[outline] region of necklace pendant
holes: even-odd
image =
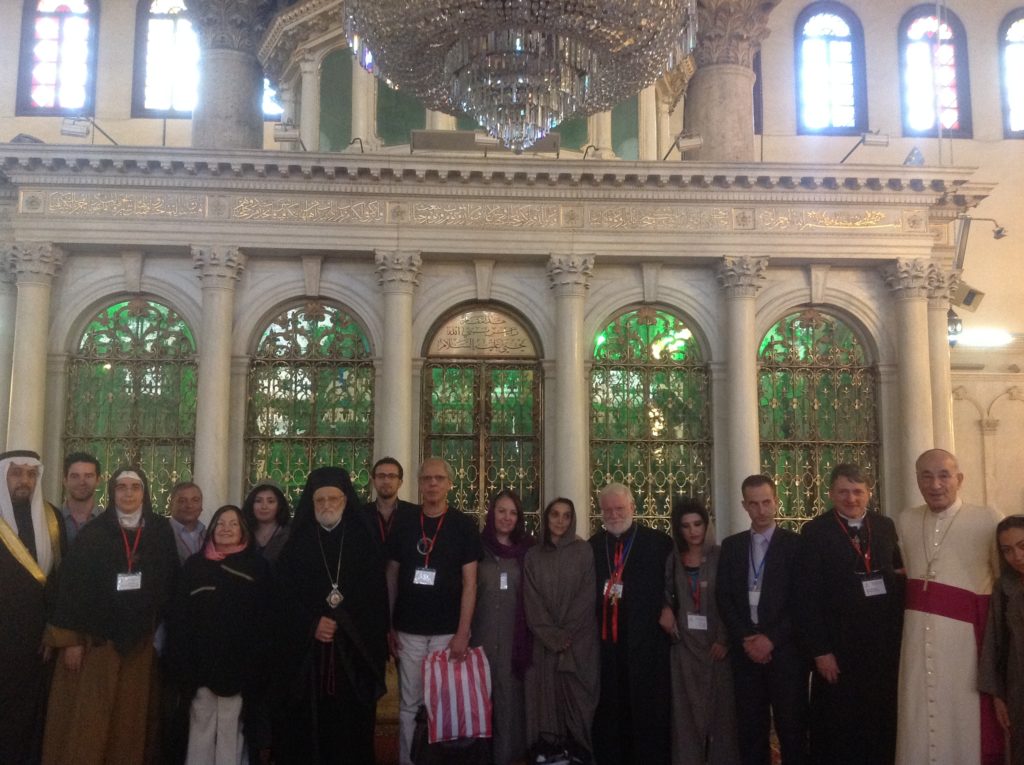
[[[331,608],[336,608],[341,604],[344,599],[344,597],[336,585],[335,585],[325,599]]]

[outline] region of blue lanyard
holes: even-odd
[[[767,548],[766,550],[759,567],[754,564],[753,552],[754,542],[754,536],[752,532],[749,550],[750,566],[754,573],[754,587],[757,587],[761,579],[767,559]],[[769,544],[768,545],[770,548],[770,540],[768,540]]]

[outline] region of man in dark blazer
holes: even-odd
[[[767,476],[753,475],[744,480],[741,487],[744,507],[751,520],[751,529],[728,537],[723,541],[719,566],[717,597],[720,613],[729,633],[740,750],[743,765],[770,765],[770,729],[773,718],[780,745],[783,765],[801,765],[806,762],[806,722],[808,666],[797,643],[795,631],[795,602],[798,596],[798,561],[800,539],[797,533],[776,526],[778,502],[774,484]]]
[[[897,696],[905,580],[894,521],[867,509],[871,494],[866,478],[855,464],[839,464],[832,470],[829,495],[833,508],[805,524],[801,533],[801,593],[797,619],[802,642],[815,663],[809,720],[811,760],[818,765],[891,765],[895,761]]]

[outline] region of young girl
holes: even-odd
[[[1013,515],[1002,520],[996,527],[997,543],[1002,560],[1002,573],[993,590],[979,672],[979,691],[993,695],[997,718],[1009,736],[1011,765],[1024,765],[1024,515]]]

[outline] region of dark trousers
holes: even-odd
[[[731,650],[740,754],[743,765],[770,765],[770,733],[773,720],[780,745],[783,765],[804,765],[807,761],[807,723],[808,669],[795,650],[784,648],[773,652],[772,660],[767,664],[756,664],[748,659],[742,649],[735,647]]]

